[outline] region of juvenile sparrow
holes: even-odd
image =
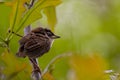
[[[34,68],[33,73],[36,72],[36,71],[41,73],[41,71],[38,65],[36,58],[40,57],[41,56],[49,51],[52,45],[54,39],[60,38],[60,37],[56,35],[50,30],[46,28],[39,27],[37,28],[32,30],[20,39],[19,42],[20,46],[18,51],[16,55],[19,57],[24,57],[28,56],[29,59],[33,65]],[[20,35],[16,34],[17,35],[21,37]]]
[[[51,47],[54,39],[60,38],[60,37],[56,35],[52,32],[50,32],[52,31],[46,28],[39,27],[35,29],[34,29],[31,31],[26,35],[22,37],[19,41],[20,46],[17,54],[16,55],[20,57],[24,57],[28,56],[30,59],[34,59],[39,57],[46,53],[50,50]]]

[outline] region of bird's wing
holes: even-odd
[[[19,42],[20,45],[24,45],[31,37],[32,36],[35,34],[30,33],[20,39]]]
[[[44,39],[41,37],[34,36],[28,40],[24,46],[25,50],[30,51],[32,51],[38,49],[43,49],[43,48],[46,44],[47,43],[47,39]]]

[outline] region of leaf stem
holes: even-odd
[[[15,26],[16,21],[18,12],[18,7],[20,0],[18,0],[16,6],[17,4],[15,15],[13,23],[11,29],[12,32]],[[6,40],[10,40],[10,37],[13,35],[11,31],[10,33],[6,39]]]
[[[50,67],[54,64],[59,60],[65,57],[71,56],[73,54],[71,53],[63,53],[65,54],[61,54],[53,58],[46,67],[43,72],[42,76],[47,72],[49,71]]]

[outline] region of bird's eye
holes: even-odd
[[[47,32],[48,37],[49,36],[52,36],[54,34],[50,32]]]

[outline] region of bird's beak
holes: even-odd
[[[52,39],[56,39],[61,37],[60,36],[54,35],[53,34]]]

